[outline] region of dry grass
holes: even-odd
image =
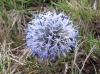
[[[15,65],[11,65],[13,61],[14,62],[17,62],[15,63],[16,65],[16,63],[21,64],[21,62],[18,62],[18,59],[15,59],[13,54],[12,54],[11,50],[10,45],[6,43],[6,41],[5,39],[2,45],[1,43],[1,54],[0,52],[1,58],[0,56],[1,62],[0,61],[1,65],[1,69],[2,69],[1,73],[4,74],[10,74],[8,73],[14,74],[14,73],[17,68],[17,66]],[[15,56],[17,58],[19,57],[17,57]],[[13,57],[12,58],[12,56],[13,56]],[[24,63],[22,63],[22,64],[23,64]],[[17,60],[17,61],[16,61],[16,60]]]
[[[72,18],[74,22],[73,22],[74,24],[79,26],[79,33],[81,36],[81,37],[78,41],[78,43],[79,45],[75,47],[75,50],[69,53],[65,53],[67,54],[67,57],[65,58],[59,58],[61,59],[56,58],[56,60],[51,60],[47,62],[44,62],[40,64],[39,62],[34,59],[36,59],[35,57],[31,57],[29,53],[30,49],[26,49],[22,48],[26,45],[25,41],[21,40],[25,38],[24,31],[26,28],[25,24],[34,17],[32,15],[34,11],[39,8],[38,6],[30,5],[31,6],[27,9],[20,9],[22,10],[16,9],[11,9],[7,10],[6,8],[8,7],[2,7],[4,8],[0,14],[0,60],[0,74],[67,74],[90,74],[88,73],[92,74],[92,73],[96,74],[100,73],[100,56],[99,51],[100,53],[100,34],[99,30],[100,26],[100,21],[98,16],[100,15],[99,10],[100,12],[99,7],[94,6],[93,13],[91,13],[89,12],[93,10],[90,7],[88,8],[85,7],[80,4],[75,0],[75,3],[67,2],[71,7],[66,7],[66,3],[65,2],[61,4],[58,1],[58,6],[57,4],[58,9],[64,10],[68,14],[70,10],[72,13]],[[81,8],[83,12],[80,12],[82,11],[77,9]],[[87,12],[85,14],[84,9],[84,8]],[[88,13],[89,8],[90,10]],[[40,9],[42,8],[41,6]],[[67,10],[68,8],[68,12]],[[87,8],[88,10],[86,10]],[[76,6],[78,7],[75,7]],[[34,9],[35,7],[35,10]],[[95,9],[97,10],[94,10]],[[94,14],[95,13],[97,14]],[[99,19],[96,19],[97,18]]]
[[[25,64],[25,60],[29,51],[29,49],[24,50],[24,48],[22,48],[26,45],[25,41],[21,40],[24,38],[24,34],[23,34],[25,27],[26,19],[24,18],[26,18],[23,9],[22,11],[16,10],[14,10],[6,11],[4,9],[3,13],[4,14],[0,16],[4,16],[4,15],[7,17],[0,17],[0,32],[1,30],[0,35],[0,60],[1,58],[0,65],[0,73],[3,74],[20,74],[24,72],[23,69],[21,69]]]

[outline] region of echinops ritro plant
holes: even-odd
[[[65,15],[64,12],[57,14],[56,11],[49,11],[44,14],[35,14],[35,18],[27,24],[28,27],[26,31],[26,39],[27,47],[31,49],[30,54],[31,52],[31,55],[35,56],[39,56],[37,57],[41,60],[40,61],[52,59],[55,59],[55,57],[59,57],[62,56],[66,57],[66,52],[70,52],[68,51],[72,50],[72,47],[75,47],[76,43],[77,45],[76,39],[78,32],[78,30],[74,28],[71,19],[70,21],[70,17]]]

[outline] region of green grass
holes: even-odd
[[[52,74],[59,73],[57,74],[65,73],[66,71],[70,74],[82,74],[82,72],[91,72],[86,70],[89,70],[94,71],[95,74],[100,73],[100,53],[100,33],[98,29],[100,29],[100,4],[99,6],[100,0],[98,2],[96,11],[93,7],[93,0],[69,0],[71,1],[65,0],[60,0],[57,2],[51,2],[51,6],[50,4],[43,3],[42,0],[0,0],[0,60],[0,74],[36,74],[34,73],[41,74],[46,74],[50,73]],[[74,25],[78,25],[79,29],[79,35],[81,36],[78,40],[79,46],[74,49],[75,50],[70,53],[66,53],[67,55],[67,57],[65,58],[61,57],[60,59],[56,58],[56,60],[52,61],[45,62],[41,63],[38,62],[36,57],[27,57],[29,56],[28,51],[29,53],[29,49],[25,49],[22,47],[24,47],[26,43],[22,39],[26,38],[25,37],[25,35],[23,33],[26,28],[25,24],[30,21],[33,17],[34,9],[33,11],[34,8],[38,9],[34,11],[36,11],[40,10],[40,12],[42,7],[43,9],[43,5],[46,5],[51,8],[57,7],[59,11],[64,11],[68,16],[70,13],[70,16],[73,21]],[[99,67],[96,66],[99,65]],[[89,68],[90,66],[91,68],[91,69]],[[88,67],[87,65],[88,63]]]

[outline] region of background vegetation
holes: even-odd
[[[53,1],[46,0],[42,1],[44,0],[0,0],[0,74],[100,74],[100,0],[57,0],[51,0]],[[40,64],[35,57],[28,57],[29,55],[28,53],[30,49],[28,49],[22,48],[26,45],[25,40],[22,40],[25,38],[24,31],[27,28],[25,24],[27,24],[32,18],[33,20],[33,13],[37,12],[38,11],[43,11],[43,8],[46,7],[49,9],[53,9],[57,7],[59,11],[64,11],[68,16],[70,13],[71,20],[73,20],[74,25],[78,26],[79,28],[79,35],[81,36],[78,40],[78,42],[79,46],[74,49],[76,50],[69,52],[71,53],[67,53],[66,52],[67,56],[66,58],[61,57],[60,59],[57,58],[56,60],[52,61],[44,62]]]

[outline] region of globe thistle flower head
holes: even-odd
[[[66,52],[68,52],[73,49],[70,47],[74,47],[77,43],[76,44],[76,39],[78,32],[78,30],[73,27],[72,21],[71,21],[69,16],[66,16],[63,12],[58,14],[55,11],[51,12],[49,11],[44,14],[36,14],[34,19],[27,24],[28,27],[26,31],[26,39],[27,47],[31,49],[30,53],[34,56],[38,56],[40,60],[40,61],[47,60],[51,58],[51,59],[55,59],[56,56],[60,57],[61,56],[67,57],[66,56]]]

